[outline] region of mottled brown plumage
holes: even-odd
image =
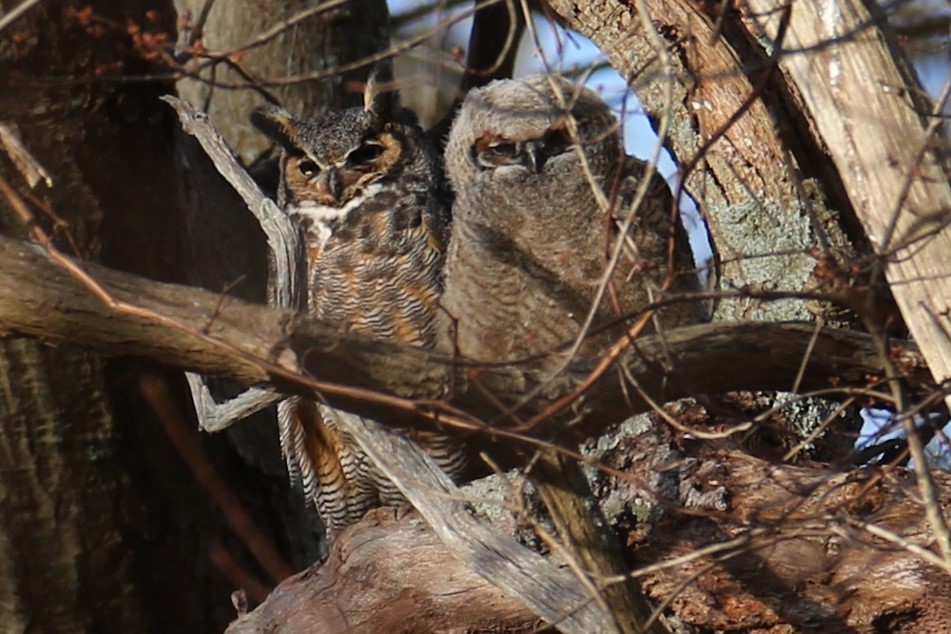
[[[342,330],[381,340],[428,347],[434,345],[437,304],[442,288],[442,270],[448,226],[448,199],[438,157],[410,112],[399,107],[394,95],[378,92],[381,69],[369,80],[364,106],[300,120],[277,108],[260,109],[251,116],[255,125],[283,146],[279,203],[304,232],[306,311]],[[300,477],[306,496],[314,502],[330,533],[358,520],[369,508],[401,499],[387,479],[374,468],[352,438],[341,432],[335,421],[348,414],[293,398],[279,405],[278,416],[282,447],[291,473]],[[419,436],[426,447],[451,473],[462,467],[461,453],[443,436]]]
[[[549,353],[546,365],[557,368],[559,357],[552,348],[575,340],[596,297],[612,247],[618,242],[620,225],[631,212],[631,200],[646,171],[646,164],[624,155],[616,118],[596,94],[560,78],[540,75],[522,79],[497,81],[468,94],[452,126],[446,150],[446,169],[455,197],[443,305],[454,319],[456,342],[463,356],[484,361],[503,361]],[[613,287],[597,305],[595,328],[635,313],[661,295],[660,290],[671,271],[667,256],[672,237],[675,248],[674,266],[678,272],[694,268],[684,229],[671,223],[671,196],[663,181],[656,176],[631,225],[624,254],[612,277]],[[659,323],[671,325],[698,320],[698,306],[683,303],[663,309]],[[581,353],[594,353],[622,331],[619,326],[587,341]],[[696,290],[697,276],[690,272],[675,277],[671,291]]]

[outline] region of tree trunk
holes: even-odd
[[[888,27],[881,9],[874,3],[851,0],[821,12],[806,4],[798,4],[791,12],[784,48],[807,50],[826,40],[848,37],[851,47],[835,47],[828,56],[808,55],[786,55],[781,58],[782,69],[803,110],[815,124],[810,130],[816,144],[826,148],[859,219],[879,259],[874,264],[875,275],[884,274],[911,334],[922,344],[937,384],[951,378],[951,262],[951,228],[948,221],[951,199],[948,166],[940,151],[942,136],[939,116],[945,104],[933,107],[923,95],[923,90]],[[764,18],[768,3],[751,2],[743,23],[756,35],[775,39],[777,21]],[[867,299],[866,312],[874,310],[874,297]]]
[[[9,338],[0,342],[0,374],[4,378],[0,410],[0,558],[4,570],[0,584],[0,632],[155,631],[199,632],[227,622],[229,585],[196,558],[220,524],[203,493],[186,473],[155,418],[138,393],[138,367],[128,362],[105,362],[93,353],[71,346],[49,347],[35,339]],[[122,62],[128,75],[145,71],[147,66],[124,54],[125,34],[93,22],[83,25],[67,8],[52,4],[36,7],[6,29],[1,38],[18,46],[2,46],[0,116],[51,175],[54,187],[39,191],[39,201],[56,216],[35,218],[39,225],[54,232],[57,244],[85,259],[103,261],[155,276],[175,257],[174,251],[154,248],[151,244],[169,244],[173,225],[166,200],[155,194],[171,187],[171,157],[166,140],[175,120],[156,111],[157,98],[170,84],[102,83],[94,73]],[[95,15],[124,24],[127,19],[158,31],[172,19],[170,6],[157,6],[165,23],[148,25],[142,4],[98,3]],[[24,236],[27,226],[12,214],[5,198],[0,204],[0,232]],[[1,177],[26,194],[17,170],[3,157]]]
[[[383,631],[396,633],[433,632],[452,634],[510,631],[532,631],[542,623],[531,611],[478,575],[456,558],[415,513],[398,518],[392,509],[375,509],[357,524],[342,533],[328,560],[318,569],[308,570],[285,581],[272,593],[261,607],[239,618],[227,630],[227,634],[253,634],[263,632],[275,634],[326,634],[360,631]]]
[[[253,598],[263,599],[267,585],[288,574],[278,555],[257,572],[240,528],[228,527],[241,512],[214,509],[228,499],[251,511],[248,524],[259,526],[287,559],[302,567],[315,559],[319,545],[296,491],[291,493],[284,468],[262,478],[260,464],[281,464],[273,431],[255,438],[257,454],[239,455],[228,438],[198,436],[179,372],[156,375],[168,384],[167,395],[150,401],[141,381],[155,372],[128,361],[103,361],[93,353],[68,346],[50,349],[35,339],[7,338],[0,345],[0,491],[0,557],[5,572],[0,587],[0,631],[75,632],[221,631],[235,613],[228,596],[235,586],[246,584]],[[170,196],[182,178],[171,140],[181,130],[172,110],[158,98],[175,90],[172,82],[142,82],[139,77],[170,72],[176,15],[171,3],[141,0],[130,3],[100,2],[81,8],[56,4],[34,6],[0,33],[1,119],[53,178],[52,188],[41,191],[38,204],[56,215],[36,219],[65,252],[158,279],[198,281],[189,272],[192,248],[183,237],[183,226],[197,224],[206,240],[216,221],[193,208],[191,221]],[[283,36],[284,48],[267,48],[245,56],[283,67],[290,53],[328,68],[378,50],[386,31],[386,10],[382,2],[369,2],[354,13],[337,13],[317,25],[324,38]],[[264,250],[248,246],[259,232],[243,207],[216,206],[210,193],[200,200],[213,211],[238,213],[220,222],[229,269],[202,269],[205,283],[216,290],[246,274],[251,280],[238,291],[263,300]],[[14,214],[5,196],[0,202],[0,233],[26,237],[28,225]],[[229,2],[210,4],[236,22],[275,17],[259,9],[235,11]],[[0,151],[0,176],[31,200],[15,165]],[[232,194],[216,175],[191,181],[193,191]],[[314,107],[325,102],[331,78],[317,97],[309,86],[296,90]],[[204,23],[209,38],[223,26],[215,12]],[[214,475],[200,486],[190,471]],[[248,129],[245,111],[231,127]],[[260,23],[253,22],[246,33],[259,33]]]

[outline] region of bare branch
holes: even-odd
[[[613,615],[589,595],[580,581],[568,572],[561,570],[541,556],[524,548],[512,538],[501,534],[486,523],[473,517],[465,507],[464,497],[451,481],[415,443],[372,422],[351,416],[342,416],[338,421],[360,444],[369,457],[376,463],[422,515],[455,557],[465,562],[467,568],[476,572],[513,597],[517,597],[548,622],[554,624],[563,632],[616,632]]]
[[[2,31],[28,11],[35,6],[39,4],[42,0],[23,0],[21,3],[9,11],[0,18],[0,31]]]
[[[469,429],[480,430],[479,419],[495,425],[484,430],[489,437],[507,434],[495,402],[484,397],[486,390],[502,402],[517,403],[540,379],[516,364],[478,366],[456,363],[434,352],[341,335],[336,328],[282,309],[257,306],[195,288],[160,283],[88,264],[83,269],[120,304],[106,303],[36,246],[0,237],[0,332],[31,335],[53,344],[69,343],[89,348],[107,356],[128,356],[226,378],[245,385],[272,386],[284,391],[312,394],[315,389],[330,405],[390,424],[408,424],[425,419],[468,421]],[[640,339],[619,360],[644,391],[661,401],[702,393],[717,393],[740,389],[780,389],[792,387],[811,339],[816,338],[800,388],[805,391],[837,385],[845,395],[847,386],[865,387],[880,371],[880,359],[869,335],[825,328],[816,335],[814,325],[762,323],[698,325]],[[610,372],[587,388],[573,410],[587,414],[583,425],[571,429],[581,437],[650,406],[635,394],[625,394],[619,374]],[[570,365],[564,376],[526,404],[521,415],[537,412],[584,381],[600,359],[582,359]],[[915,389],[933,389],[914,344],[899,341],[890,352]],[[298,358],[311,377],[300,376]],[[139,307],[134,312],[121,309],[125,303]]]

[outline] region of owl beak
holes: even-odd
[[[330,169],[328,176],[328,188],[329,192],[335,201],[339,201],[343,190],[343,183],[338,170],[336,169]]]
[[[540,143],[535,141],[525,142],[524,153],[529,169],[536,174],[540,173],[544,165],[544,157]]]
[[[326,196],[330,198],[335,202],[339,202],[343,189],[343,183],[338,170],[334,168],[330,168],[321,172],[318,178],[317,185],[317,189],[322,196]]]

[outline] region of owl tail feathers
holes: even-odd
[[[372,497],[363,485],[364,461],[351,450],[348,442],[314,402],[292,396],[278,405],[278,420],[280,443],[292,482],[301,484],[306,501],[314,504],[329,534],[335,533],[360,519],[372,504]]]
[[[408,435],[413,440],[430,455],[438,466],[456,483],[463,481],[467,472],[471,466],[471,453],[466,451],[460,440],[437,432],[418,430],[410,430]]]

